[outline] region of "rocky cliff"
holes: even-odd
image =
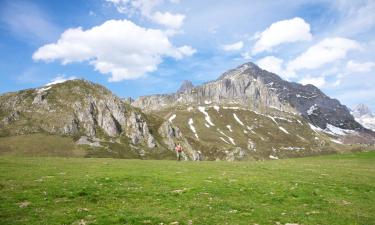
[[[274,108],[283,111],[291,112],[300,114],[314,125],[323,129],[327,128],[328,124],[344,129],[357,130],[362,130],[363,128],[359,123],[355,121],[349,110],[336,99],[331,99],[313,85],[303,85],[283,80],[277,75],[261,69],[253,63],[246,63],[221,75],[217,80],[195,87],[185,88],[186,81],[181,89],[185,90],[170,94],[147,96],[141,97],[132,103],[132,105],[147,111],[153,111],[178,105],[185,104],[203,104],[207,102],[211,102],[219,104],[237,104],[247,108],[261,112],[267,112]]]
[[[3,135],[16,135],[43,132],[57,135],[80,136],[85,136],[90,138],[103,136],[113,138],[124,136],[128,138],[133,145],[143,145],[149,148],[153,148],[157,145],[154,138],[149,129],[148,124],[143,115],[139,110],[135,110],[130,106],[114,95],[107,89],[99,85],[83,80],[73,80],[58,84],[25,90],[0,96],[0,130]]]

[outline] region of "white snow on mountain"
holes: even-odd
[[[244,126],[244,124],[238,117],[234,112],[233,115],[235,119],[240,125]]]
[[[188,124],[191,130],[194,134],[197,139],[199,139],[198,135],[195,128],[193,124],[194,122],[192,118],[190,118],[188,122]]]
[[[206,110],[205,107],[200,106],[199,105],[198,110],[204,114],[205,115],[205,119],[210,126],[215,126],[211,120],[211,119],[209,115],[205,110]]]
[[[354,117],[356,121],[366,128],[371,130],[375,131],[375,117],[367,106],[363,104],[359,104],[351,112]]]

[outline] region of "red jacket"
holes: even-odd
[[[183,151],[181,146],[176,146],[175,149],[177,152],[182,152]]]

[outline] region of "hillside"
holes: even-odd
[[[185,150],[185,160],[253,160],[276,159],[322,154],[349,150],[355,148],[363,148],[362,144],[375,144],[375,133],[365,128],[355,120],[348,109],[338,101],[327,96],[314,86],[287,82],[276,75],[263,70],[251,63],[247,63],[225,73],[216,80],[196,87],[187,80],[176,93],[141,97],[134,101],[130,99],[120,99],[103,86],[83,80],[72,80],[52,85],[0,95],[0,154],[94,157],[143,158],[170,159],[174,157],[174,146],[180,142]],[[54,149],[59,146],[59,150]]]
[[[65,136],[66,145],[76,144],[87,150],[83,155],[90,156],[124,157],[137,158],[152,152],[161,154],[168,149],[158,142],[158,135],[145,115],[138,110],[127,104],[104,87],[84,80],[72,80],[61,83],[34,89],[25,90],[0,96],[0,143],[0,152],[13,152],[12,146],[17,144],[16,148],[23,143],[33,145],[45,144],[41,148],[45,147],[53,151],[53,144],[59,137]],[[43,135],[40,139],[30,138],[30,135],[39,134]],[[50,143],[39,140],[41,139],[49,140]]]

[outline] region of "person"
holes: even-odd
[[[178,143],[175,148],[177,156],[177,160],[180,161],[182,158],[183,151],[182,147],[180,143]]]

